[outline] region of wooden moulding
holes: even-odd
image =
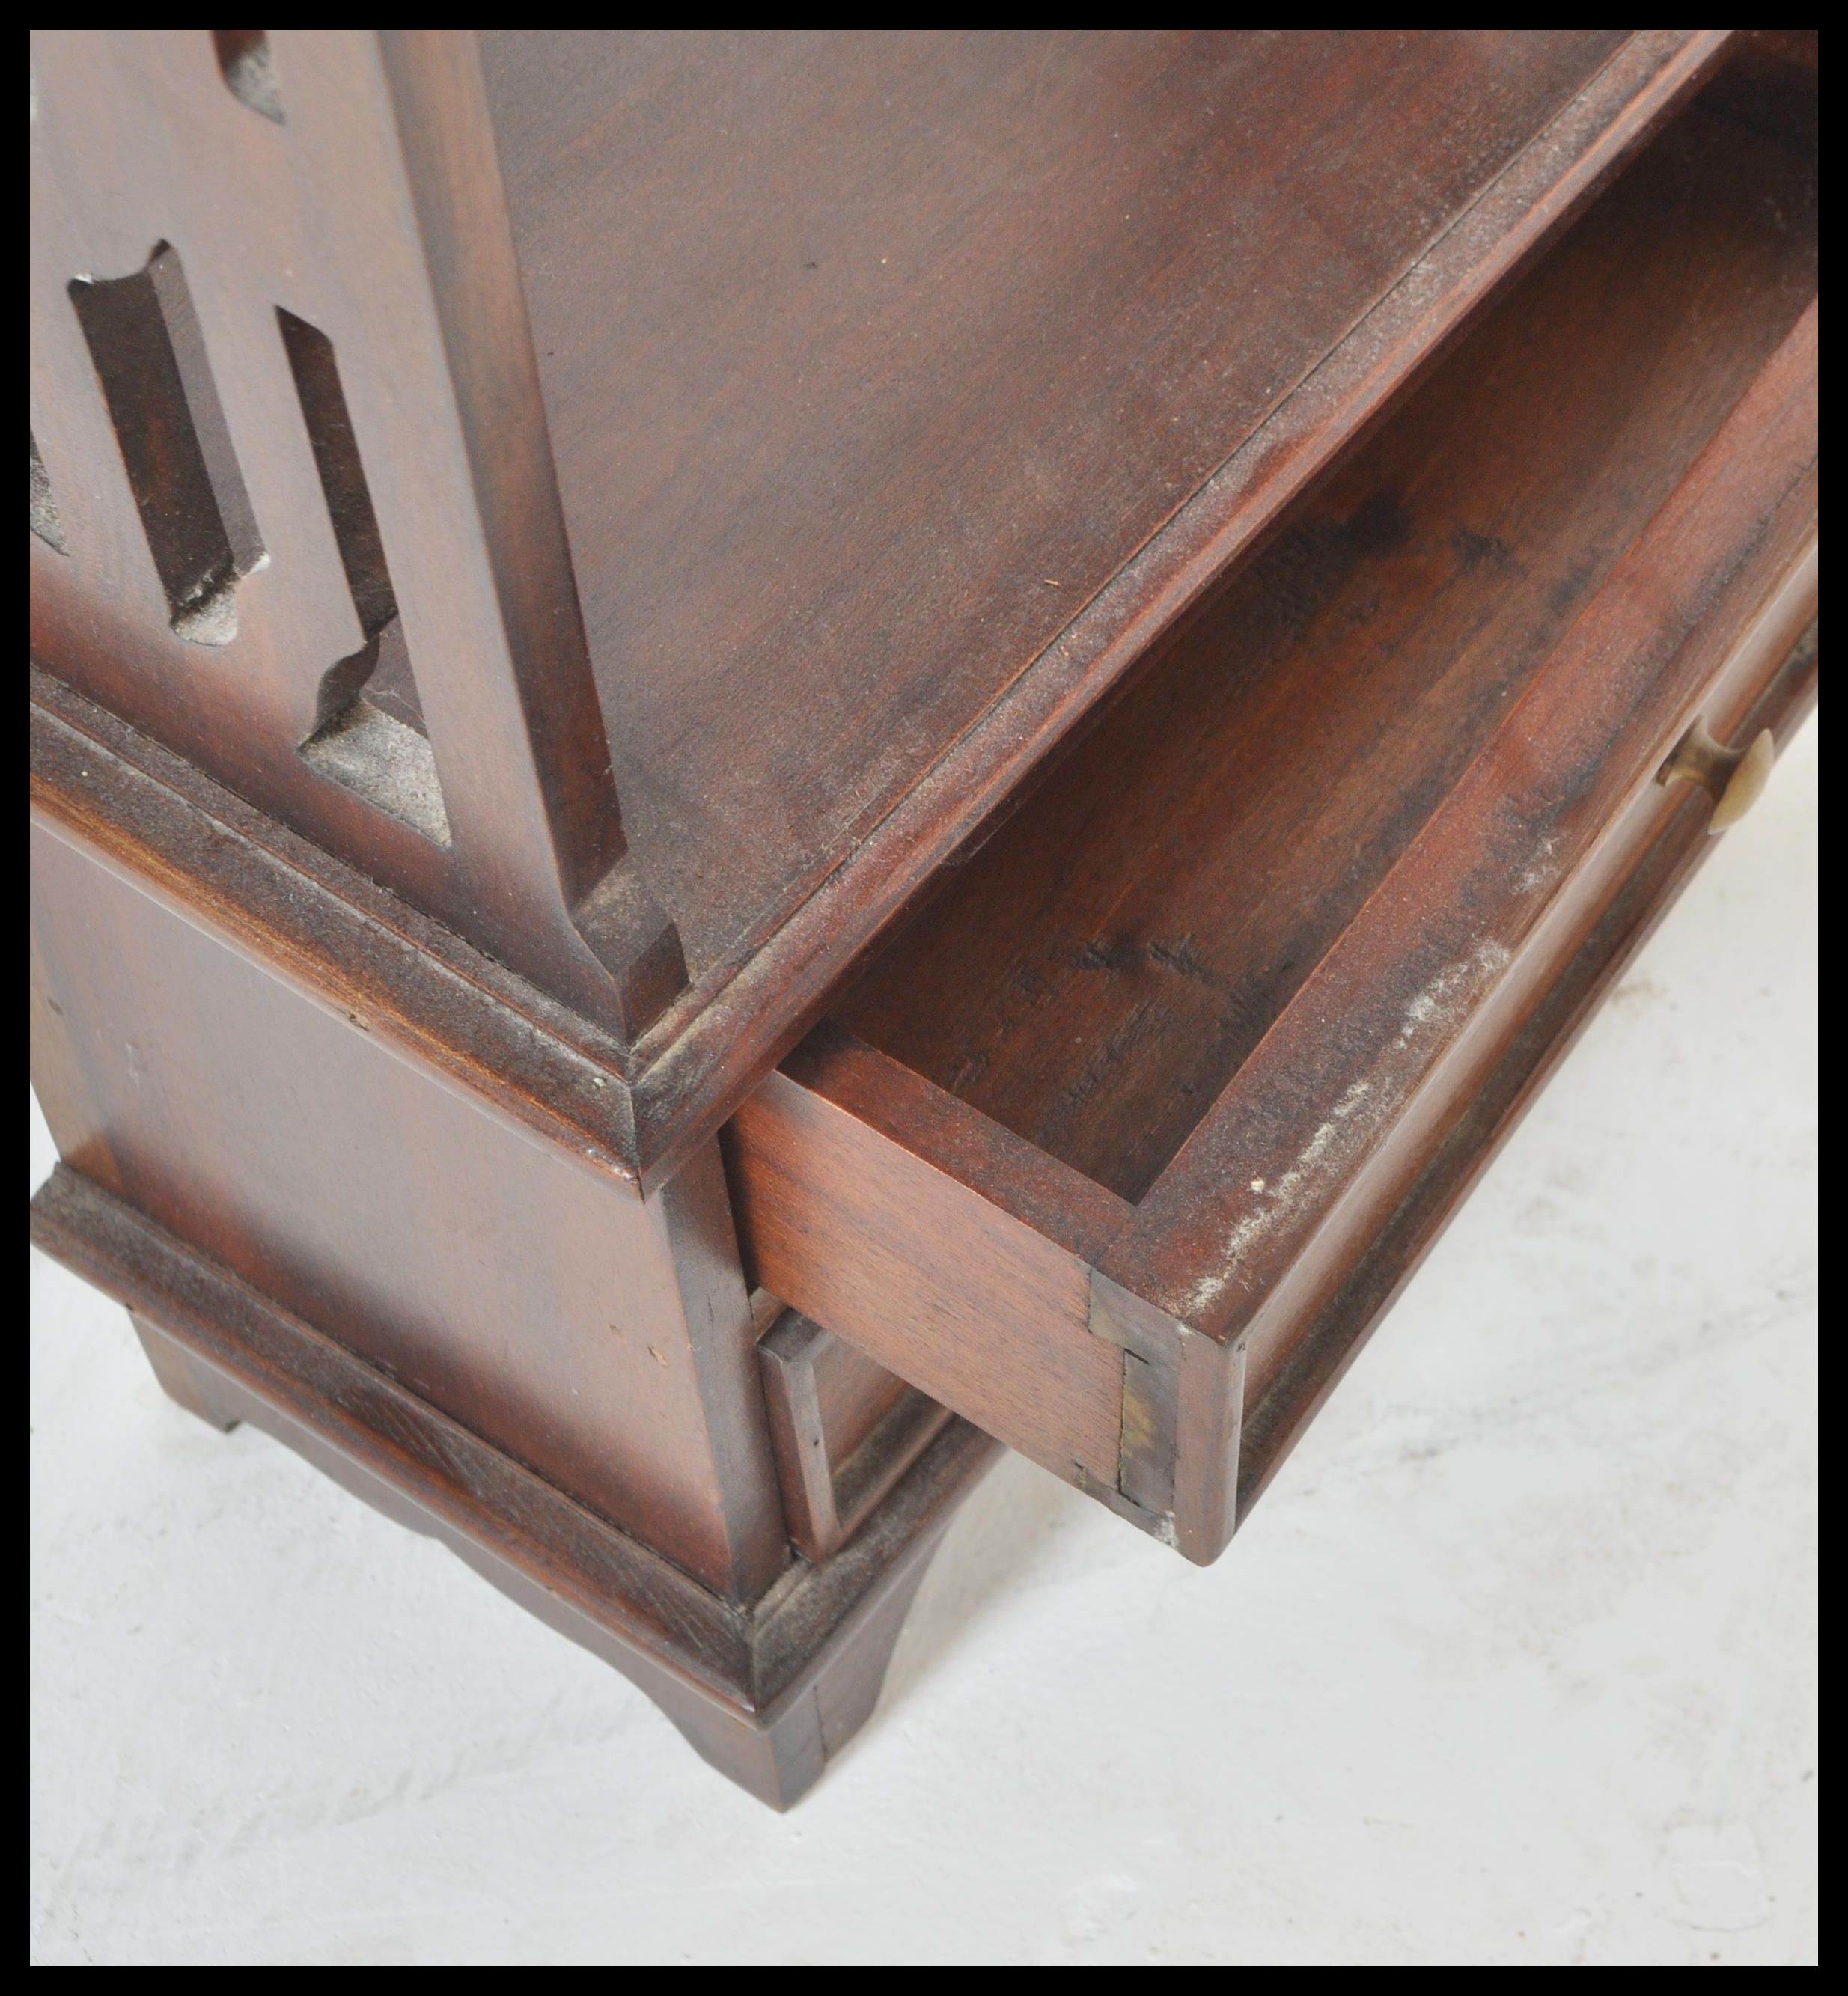
[[[1705,792],[1657,777],[1698,714],[1723,743],[1790,731],[1814,693],[1817,449],[1815,307],[1799,204],[1779,248],[1755,221],[1753,174],[1786,176],[1800,205],[1803,169],[1727,101],[1621,191],[1627,200],[1560,250],[1347,468],[1253,577],[1266,594],[1203,621],[940,896],[735,1117],[727,1140],[747,1261],[756,1281],[944,1403],[1200,1561],[1210,1561],[1619,966],[1706,848]],[[1664,369],[1647,298],[1626,321],[1602,274],[1646,267],[1621,246],[1662,200],[1678,230],[1717,230],[1702,295],[1736,311],[1730,333],[1697,305],[1692,377]],[[1589,274],[1610,338],[1635,343],[1613,376],[1581,320],[1554,391],[1522,315],[1568,305]],[[1659,426],[1657,454],[1571,472],[1575,435],[1607,442],[1626,408]],[[1489,478],[1458,503],[1427,432],[1468,438]],[[1506,435],[1464,391],[1484,378],[1533,397]],[[1234,1034],[1222,1074],[1176,1127],[1177,1076],[1197,1086],[1215,1032]],[[1370,480],[1405,473],[1403,505],[1369,509]],[[1724,215],[1701,187],[1718,173],[1740,195]],[[1634,384],[1677,383],[1654,415]]]
[[[652,507],[570,506],[555,473],[554,353],[535,348],[532,319],[545,305],[510,210],[520,119],[491,92],[468,31],[43,31],[35,45],[33,429],[46,531],[33,535],[33,656],[63,681],[403,899],[402,931],[433,917],[580,1020],[560,1037],[600,1046],[602,1141],[638,1183],[659,1185],[817,1017],[848,966],[1013,790],[1602,182],[1724,59],[1726,31],[1553,32],[1435,53],[1433,75],[1486,71],[1510,87],[1474,91],[1457,121],[1479,147],[1480,179],[1356,216],[1351,289],[1331,301],[1316,353],[1242,386],[1236,419],[1182,466],[1185,489],[1139,491],[1130,539],[1069,602],[1041,585],[1016,644],[958,654],[957,711],[881,721],[902,778],[768,883],[750,917],[699,939],[618,809],[602,711],[614,688],[666,684],[664,727],[617,742],[632,766],[666,770],[665,820],[649,836],[673,850],[679,889],[735,871],[737,849],[680,852],[672,797],[758,793],[669,763],[704,737],[678,697],[713,652],[661,660],[590,659],[579,597],[620,603],[637,570],[615,557],[574,574],[572,545]],[[151,270],[163,245],[185,273],[190,360],[205,356],[221,408],[199,441],[210,487],[243,493],[263,552],[239,557],[236,632],[208,644],[177,634],[69,289],[74,280],[120,283]],[[351,786],[356,742],[322,707],[367,686],[422,774],[439,783],[441,810],[405,814]],[[360,575],[311,406],[329,367],[369,494],[377,573]],[[831,733],[814,767],[762,807],[761,823],[817,824],[852,783],[828,762]],[[1387,159],[1415,139],[1442,163],[1452,136],[1441,112],[1414,92]],[[545,195],[559,164],[539,132],[535,208],[601,241],[597,212]],[[852,633],[828,666],[844,685],[885,669]],[[880,378],[848,353],[842,394],[856,408]],[[649,391],[626,376],[591,384],[605,410]],[[725,559],[693,533],[675,556],[710,576]],[[777,704],[799,718],[805,706],[772,671]],[[810,590],[791,590],[805,650]],[[908,685],[948,683],[911,658]],[[915,486],[910,442],[893,459]],[[862,687],[871,714],[889,680]],[[860,574],[906,568],[862,558]]]
[[[443,1542],[503,1592],[638,1682],[706,1758],[776,1808],[796,1800],[871,1709],[900,1620],[956,1503],[995,1459],[996,1445],[959,1420],[945,1426],[845,1548],[818,1564],[797,1563],[753,1605],[735,1607],[346,1350],[218,1268],[81,1174],[60,1165],[33,1203],[34,1241],[132,1311],[157,1370],[173,1395],[220,1427],[245,1418],[274,1434],[388,1515]]]
[[[464,1084],[494,1113],[573,1153],[638,1195],[631,1097],[621,1083],[621,1043],[367,876],[242,800],[187,762],[34,666],[29,717],[32,810],[50,826],[186,921],[252,955],[319,1007],[348,1018],[451,1085]]]

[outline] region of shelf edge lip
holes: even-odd
[[[1730,53],[1736,30],[1637,30],[1530,141],[1048,645],[1024,666],[847,857],[812,887],[742,960],[699,978],[636,1044],[638,1150],[645,1184],[662,1179],[815,1024],[838,982],[913,897],[1075,727],[1254,545],[1272,519],[1355,442]]]
[[[1100,1265],[1116,1279],[1222,1343],[1244,1336],[1273,1303],[1278,1284],[1328,1221],[1392,1123],[1403,1114],[1459,1034],[1598,854],[1605,835],[1648,793],[1661,759],[1705,698],[1729,680],[1776,630],[1795,640],[1816,611],[1817,308],[1813,301],[1432,817],[1302,986],[1144,1197]],[[1299,1044],[1345,992],[1378,986],[1379,963],[1413,955],[1454,930],[1447,988],[1431,1033],[1386,1038],[1312,1082]],[[1320,1113],[1297,1114],[1294,1127],[1332,1133],[1309,1186],[1287,1221],[1244,1238],[1225,1187],[1279,1175],[1268,1160],[1243,1155],[1235,1170],[1227,1161],[1265,1090],[1310,1090]],[[1213,1246],[1182,1246],[1188,1218],[1210,1210],[1223,1221]],[[1471,903],[1485,915],[1442,922],[1433,911]]]
[[[1236,1523],[1240,1525],[1421,1265],[1425,1256],[1616,985],[1713,848],[1702,828],[1678,829],[1673,820],[1611,896],[1578,955],[1535,1008],[1510,1051],[1549,1013],[1557,1020],[1533,1062],[1514,1067],[1513,1086],[1506,1086],[1511,1058],[1505,1054],[1486,1081],[1487,1137],[1454,1169],[1446,1138],[1327,1306],[1290,1350],[1268,1389],[1247,1409],[1236,1496]],[[1763,725],[1785,747],[1816,707],[1819,682],[1813,620],[1741,721],[1745,730]],[[1629,897],[1655,869],[1655,890],[1639,900]],[[1615,936],[1614,947],[1599,949],[1607,929]]]

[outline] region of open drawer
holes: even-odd
[[[739,1110],[727,1137],[747,1253],[766,1288],[932,1396],[1202,1561],[1211,1560],[1700,849],[1732,759],[1699,763],[1684,744],[1697,721],[1723,743],[1792,725],[1813,689],[1816,453],[1813,75],[1797,67],[1740,64],[1695,102],[1225,585],[1019,807],[953,870],[820,1027]]]

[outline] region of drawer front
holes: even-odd
[[[1712,800],[1698,783],[1660,781],[1696,720],[1721,744],[1794,726],[1813,691],[1817,356],[1802,244],[1770,245],[1746,208],[1702,234],[1730,175],[1788,170],[1712,125],[1630,187],[1629,218],[1592,221],[1378,439],[1223,607],[1227,628],[1153,663],[1116,735],[1106,728],[1050,779],[737,1115],[728,1134],[744,1237],[759,1282],[915,1386],[1201,1562],[1211,1560],[1614,974],[1705,848]],[[1110,1068],[1198,1079],[1208,1027],[1237,1042],[1197,1116],[1179,1097],[1144,1106]],[[1158,1128],[1161,1142],[1112,1148],[1096,1134]],[[1609,304],[1633,265],[1639,296]],[[1511,449],[1490,418],[1520,427]]]

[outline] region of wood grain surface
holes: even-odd
[[[1802,312],[1815,287],[1815,177],[1807,161],[1701,105],[1636,167],[1354,460],[1303,508],[1034,801],[1000,831],[837,1013],[851,1031],[1129,1199],[1145,1192],[1491,733]]]
[[[737,955],[814,885],[1621,46],[1616,31],[1273,33],[530,33],[489,35],[484,61],[584,606],[632,836],[699,971]]]

